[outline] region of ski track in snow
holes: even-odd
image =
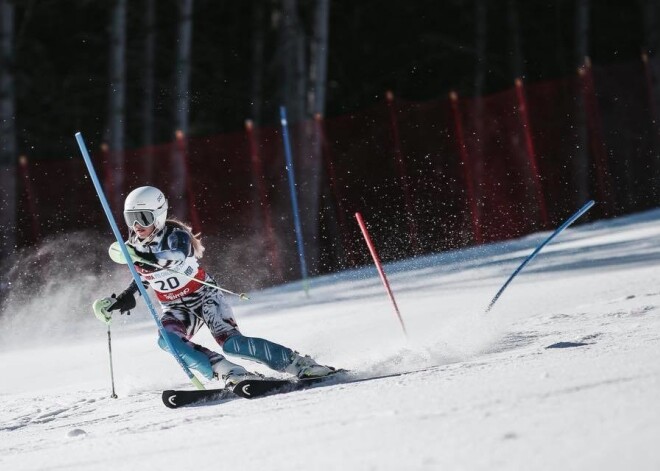
[[[660,455],[656,443],[660,433],[660,365],[660,270],[660,210],[593,224],[567,230],[516,279],[487,316],[480,314],[502,282],[546,234],[536,234],[517,240],[394,263],[385,267],[411,337],[405,340],[372,266],[314,280],[310,298],[303,296],[298,282],[254,293],[252,303],[235,306],[239,323],[246,334],[267,337],[311,354],[323,362],[351,369],[358,378],[393,375],[367,381],[331,385],[253,400],[233,399],[218,403],[172,410],[163,407],[159,396],[163,389],[189,388],[176,364],[155,346],[155,328],[143,312],[113,324],[113,348],[118,399],[110,399],[105,331],[94,324],[86,337],[55,342],[26,337],[26,346],[0,352],[2,414],[0,422],[0,469],[7,470],[113,469],[222,469],[237,461],[245,470],[326,469],[340,470],[549,469],[660,469]],[[200,335],[198,341],[212,347],[211,338]]]

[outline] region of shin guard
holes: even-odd
[[[240,334],[236,334],[228,338],[223,345],[223,352],[230,355],[235,355],[241,358],[259,362],[276,371],[285,371],[286,367],[291,364],[294,352],[290,349],[281,345],[259,338],[246,337]]]
[[[188,343],[183,340],[176,334],[169,332],[164,332],[168,336],[171,343],[184,362],[189,368],[197,370],[208,379],[211,379],[215,376],[209,359],[204,353],[195,349]],[[164,350],[169,352],[169,349],[165,341],[162,336],[159,336],[158,345]]]

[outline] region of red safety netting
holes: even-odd
[[[557,225],[591,197],[599,203],[590,216],[604,217],[647,208],[656,205],[660,165],[646,70],[642,63],[586,68],[575,78],[525,84],[482,98],[448,98],[418,104],[394,98],[350,115],[292,125],[290,129],[307,255],[314,274],[369,262],[353,213],[361,212],[384,261],[512,237]],[[207,137],[179,138],[172,143],[128,151],[119,157],[123,167],[123,183],[115,180],[120,173],[116,158],[101,149],[89,149],[120,223],[122,198],[135,186],[155,185],[168,195],[173,214],[189,222],[206,237],[210,262],[230,274],[240,274],[261,285],[299,277],[297,254],[281,132],[279,128],[249,128],[242,132]],[[23,246],[44,237],[84,228],[107,232],[107,224],[81,158],[56,161],[35,160],[21,169],[18,238]]]

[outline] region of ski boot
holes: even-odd
[[[305,379],[318,378],[330,375],[336,372],[335,368],[328,366],[320,365],[308,355],[303,356],[294,351],[293,356],[293,361],[285,370],[285,372],[295,375],[300,379]]]
[[[256,373],[250,372],[241,366],[233,363],[223,357],[212,364],[212,368],[216,377],[223,380],[226,388],[232,388],[241,381],[249,379],[263,379],[263,376]]]

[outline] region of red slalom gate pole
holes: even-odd
[[[380,260],[362,217],[360,213],[356,211],[355,216],[365,239],[367,245],[375,264],[388,296],[392,303],[396,314],[401,325],[403,331],[407,338],[407,332],[402,318],[397,304],[387,278],[384,271]]]

